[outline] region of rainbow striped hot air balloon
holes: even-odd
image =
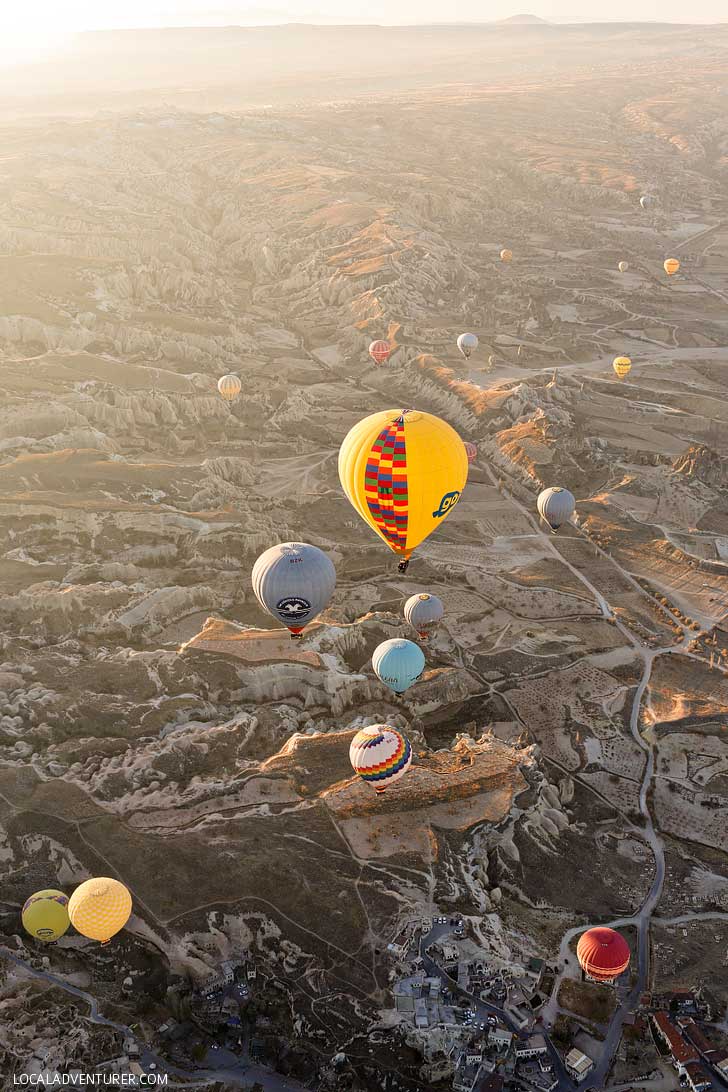
[[[398,569],[404,572],[414,549],[441,524],[459,500],[468,476],[468,460],[462,440],[450,425],[434,415],[417,411],[392,409],[371,415],[352,428],[341,445],[338,465],[340,481],[347,498],[359,514],[401,560]]]
[[[395,782],[404,776],[411,763],[412,752],[409,740],[395,729],[386,725],[375,725],[359,730],[350,744],[350,760],[355,773],[363,780],[372,785],[377,793],[382,793]]]

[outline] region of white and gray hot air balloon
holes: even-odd
[[[420,638],[426,640],[435,629],[444,615],[444,607],[442,601],[435,595],[428,593],[416,593],[407,600],[404,606],[404,616],[406,621],[417,633]]]
[[[466,332],[459,335],[457,339],[457,346],[459,350],[466,359],[470,357],[472,352],[476,350],[479,344],[477,336],[472,333]]]
[[[218,390],[221,396],[226,402],[234,402],[240,394],[242,389],[242,384],[240,378],[232,372],[223,376],[219,379],[217,384]]]
[[[256,561],[252,571],[252,588],[260,604],[270,615],[283,623],[290,631],[293,639],[300,638],[304,627],[318,616],[328,605],[335,589],[336,575],[334,566],[327,554],[317,547],[309,544],[290,542],[275,545],[264,552]]]
[[[571,518],[575,510],[576,504],[573,494],[567,489],[560,487],[553,487],[543,490],[539,495],[537,501],[537,508],[540,516],[549,526],[553,532],[557,531],[561,525],[568,522]]]

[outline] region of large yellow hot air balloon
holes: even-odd
[[[352,428],[342,443],[339,454],[339,477],[346,496],[360,515],[401,559],[399,570],[404,572],[413,551],[447,516],[459,499],[468,476],[468,459],[463,442],[453,428],[444,420],[425,412],[390,409],[368,416]]]
[[[26,901],[22,909],[22,923],[25,930],[32,936],[44,942],[55,941],[65,934],[70,925],[68,909],[69,899],[64,893],[55,889],[44,889],[33,894]]]
[[[90,879],[84,882],[74,891],[69,900],[68,911],[71,923],[79,933],[91,939],[106,943],[123,928],[130,916],[132,908],[132,900],[128,889],[117,879],[102,877]]]
[[[619,356],[614,359],[613,368],[618,377],[621,379],[625,378],[629,373],[632,366],[632,362],[630,358],[626,356]]]
[[[677,273],[680,268],[680,261],[674,258],[669,258],[665,260],[663,267],[668,276],[672,276]]]

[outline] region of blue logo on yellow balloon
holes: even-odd
[[[436,511],[432,513],[433,518],[443,518],[458,501],[461,495],[460,491],[452,491],[445,494],[442,498]]]

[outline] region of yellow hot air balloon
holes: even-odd
[[[90,879],[84,882],[74,891],[69,900],[68,911],[71,923],[79,933],[91,939],[106,943],[123,928],[130,916],[132,908],[132,900],[128,889],[117,879],[102,877]]]
[[[508,262],[512,261],[513,257],[513,252],[507,248],[503,248],[500,253],[500,258],[502,262]]]
[[[23,926],[28,934],[44,942],[55,941],[65,934],[70,924],[68,908],[69,899],[64,893],[55,889],[44,889],[35,893],[28,898],[23,907],[21,916]]]
[[[630,358],[626,356],[619,356],[614,359],[613,368],[618,377],[621,379],[625,378],[629,373],[632,366],[632,362]]]
[[[446,517],[458,501],[468,476],[468,462],[464,444],[453,428],[439,417],[424,412],[391,409],[368,416],[352,428],[342,443],[339,454],[339,477],[346,496],[360,515],[400,558],[399,571],[404,572],[413,551]]]
[[[677,273],[680,268],[680,261],[674,258],[668,258],[664,263],[664,270],[668,276],[672,276]]]

